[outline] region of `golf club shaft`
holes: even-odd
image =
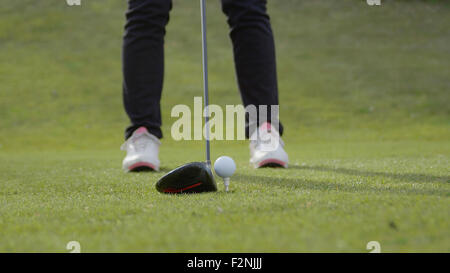
[[[206,162],[209,166],[211,165],[210,154],[210,139],[209,116],[209,109],[208,82],[208,66],[207,49],[206,26],[206,0],[200,0],[201,10],[201,17],[202,39],[202,54],[203,76],[204,99],[205,111],[204,115],[205,117],[205,122],[206,154]]]

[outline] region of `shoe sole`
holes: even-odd
[[[287,162],[284,162],[280,160],[272,158],[273,159],[268,159],[264,160],[257,164],[257,168],[263,168],[267,167],[276,168],[278,167],[287,168],[288,166]]]
[[[130,172],[134,172],[151,171],[157,171],[158,169],[153,164],[145,162],[138,162],[128,167],[128,171]]]

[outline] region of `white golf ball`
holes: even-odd
[[[227,178],[232,176],[236,170],[236,165],[234,161],[231,157],[225,156],[221,156],[215,161],[214,165],[214,169],[217,175],[218,175],[223,178]]]

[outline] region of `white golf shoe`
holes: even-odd
[[[158,157],[159,151],[159,147],[161,143],[159,139],[155,136],[149,133],[145,127],[140,127],[132,134],[120,148],[128,153],[127,154],[122,163],[123,168],[126,172],[135,171],[150,170],[159,171],[160,162]]]
[[[278,131],[272,127],[270,123],[266,122],[259,127],[252,135],[250,138],[250,156],[251,154],[250,162],[255,168],[268,167],[281,167],[288,168],[288,156],[284,149],[284,143],[281,138]]]

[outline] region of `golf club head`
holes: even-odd
[[[180,194],[183,193],[193,193],[210,192],[217,191],[216,183],[213,176],[210,167],[206,163],[202,162],[193,162],[181,166],[171,171],[162,177],[156,184],[156,188],[159,192],[164,193]]]

